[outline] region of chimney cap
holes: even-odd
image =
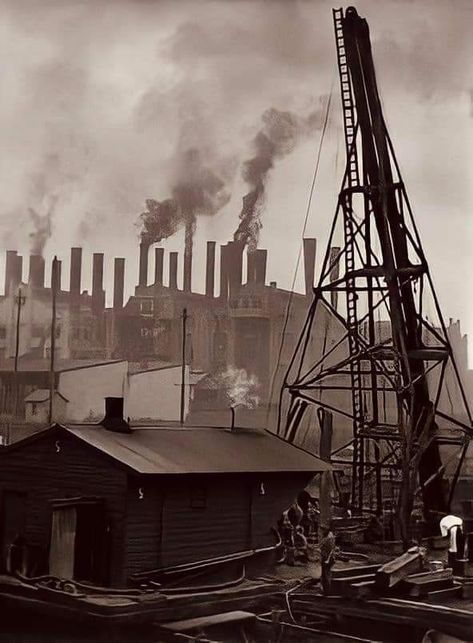
[[[117,397],[107,396],[105,399],[105,416],[100,424],[107,430],[119,433],[130,433],[131,431],[129,424],[123,417],[124,399],[123,397]]]

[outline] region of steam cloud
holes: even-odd
[[[251,189],[243,198],[242,208],[239,217],[241,222],[234,234],[234,240],[243,242],[249,246],[250,250],[256,249],[262,224],[260,217],[264,206],[266,184],[270,171],[274,166],[276,160],[284,157],[291,153],[302,139],[310,134],[320,124],[320,112],[314,112],[305,118],[300,117],[289,111],[281,111],[271,107],[263,113],[262,120],[262,127],[253,140],[254,156],[244,162],[242,174],[244,179]]]
[[[238,369],[230,366],[225,372],[216,377],[216,386],[223,387],[233,409],[239,406],[253,409],[257,407],[260,401],[257,392],[259,385],[258,379],[253,375],[249,375],[245,369]]]

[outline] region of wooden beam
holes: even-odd
[[[383,565],[376,573],[376,586],[383,589],[388,589],[394,586],[402,580],[413,573],[422,571],[423,567],[423,557],[418,548],[412,548],[403,554]]]

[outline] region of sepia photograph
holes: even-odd
[[[317,0],[0,0],[2,27],[0,221],[0,641],[7,643],[272,643],[315,642],[452,643],[473,641],[473,363],[473,251],[473,2],[469,0],[357,0],[356,5]]]

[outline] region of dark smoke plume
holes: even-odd
[[[172,197],[161,201],[150,199],[146,200],[146,210],[140,215],[141,233],[141,241],[148,244],[156,243],[171,236],[184,226],[186,230],[186,250],[191,245],[197,217],[201,215],[214,215],[229,201],[230,195],[226,187],[227,176],[224,170],[219,175],[203,163],[200,151],[194,148],[186,151],[177,167],[176,175],[171,189]]]
[[[250,191],[243,197],[240,215],[240,223],[234,235],[234,240],[243,242],[253,251],[257,246],[262,225],[260,216],[264,206],[266,182],[270,171],[274,166],[275,161],[284,157],[292,152],[302,138],[310,134],[320,124],[320,112],[312,112],[308,117],[302,118],[288,111],[281,111],[271,107],[263,113],[262,120],[263,124],[261,129],[253,139],[254,156],[244,163],[242,172],[243,178],[250,187]]]

